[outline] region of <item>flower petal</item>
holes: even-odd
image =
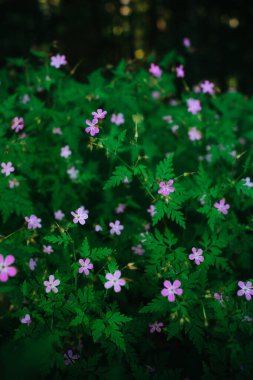
[[[15,260],[14,256],[10,255],[7,255],[5,259],[5,265],[9,266],[10,265],[14,263],[15,261]]]

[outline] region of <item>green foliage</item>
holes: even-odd
[[[31,50],[33,64],[24,59],[11,59],[1,74],[0,97],[0,163],[11,162],[16,170],[8,176],[0,172],[0,255],[14,255],[17,274],[0,284],[1,355],[7,380],[19,378],[62,379],[82,378],[93,379],[228,379],[252,378],[253,301],[237,296],[238,281],[252,281],[253,217],[252,107],[253,100],[234,92],[220,93],[217,87],[215,95],[193,92],[185,83],[184,90],[176,86],[175,66],[185,61],[174,52],[170,53],[159,63],[164,71],[160,79],[149,74],[147,63],[121,61],[118,66],[99,70],[90,75],[86,83],[80,83],[64,69],[51,68],[47,55]],[[99,133],[92,137],[85,132],[86,122],[99,107],[107,111],[106,117],[98,122]],[[183,293],[172,302],[161,294],[164,281],[180,280]],[[104,288],[109,276],[119,270],[124,281],[120,292]],[[188,111],[186,101],[191,98],[199,99],[203,110],[195,115]],[[82,207],[88,210],[85,224],[73,223],[73,212]],[[44,283],[52,275],[59,280],[58,291],[46,293]],[[203,250],[204,261],[198,265],[188,258],[194,248]],[[33,214],[41,219],[42,228],[28,228],[27,219]],[[16,133],[11,127],[14,117],[24,118],[24,129]],[[171,181],[174,190],[167,195],[159,194],[160,183]],[[214,205],[224,199],[230,206],[227,214],[220,213]],[[194,127],[201,131],[201,140],[189,140],[189,130]],[[117,219],[124,228],[119,235],[109,233]],[[150,333],[150,323],[163,322],[162,332]],[[112,114],[123,114],[124,122],[119,126],[111,121]],[[70,349],[79,360],[71,359],[67,367],[64,363],[64,356]],[[67,145],[72,152],[67,158],[61,157],[61,149]],[[28,313],[32,321],[30,325],[19,322]],[[93,264],[88,273],[82,272],[81,265]],[[64,213],[63,218],[54,216],[60,210]],[[44,252],[50,244],[53,252]],[[220,301],[213,296],[219,293]],[[16,357],[13,367],[13,351]]]

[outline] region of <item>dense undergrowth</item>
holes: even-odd
[[[183,59],[170,52],[156,67],[153,56],[147,63],[122,62],[115,68],[109,67],[92,73],[85,84],[77,82],[64,57],[49,58],[34,51],[29,62],[23,59],[9,60],[5,69],[0,70],[0,165],[0,199],[1,221],[0,254],[1,370],[5,378],[70,379],[76,378],[99,379],[249,379],[252,373],[253,335],[252,267],[253,193],[252,145],[253,141],[253,101],[232,90],[222,94],[217,86],[200,78],[200,83],[192,91],[187,85]]]

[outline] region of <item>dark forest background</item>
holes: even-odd
[[[189,37],[193,45],[193,52],[187,57],[187,76],[192,84],[203,79],[215,80],[224,88],[235,86],[246,93],[251,94],[253,87],[253,2],[245,0],[22,0],[0,0],[0,65],[5,64],[5,58],[17,56],[27,57],[31,48],[46,51],[51,53],[60,52],[66,55],[72,68],[81,60],[78,72],[83,77],[95,68],[111,63],[115,65],[121,58],[140,59],[155,51],[158,58],[171,49],[175,49],[180,53],[184,52],[182,41],[183,37]]]

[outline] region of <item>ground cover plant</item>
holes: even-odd
[[[72,379],[76,378],[99,379],[249,379],[252,373],[253,335],[252,240],[253,173],[251,152],[253,140],[253,101],[232,89],[222,93],[218,85],[203,77],[192,89],[188,84],[187,65],[184,59],[171,52],[158,62],[153,55],[143,63],[121,61],[117,67],[107,67],[91,73],[85,84],[74,80],[76,68],[69,67],[66,57],[60,54],[49,56],[33,51],[29,60],[12,58],[0,72],[0,166],[0,208],[1,212],[0,249],[1,370],[4,378]]]

